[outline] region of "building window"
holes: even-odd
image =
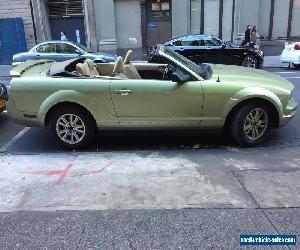
[[[288,22],[289,16],[289,0],[275,0],[274,10],[273,21],[273,26],[272,37],[277,38],[283,37],[287,37]]]
[[[235,0],[224,0],[223,6],[223,10],[222,33],[222,39],[226,41],[230,41],[231,40],[232,30],[232,24],[233,6],[233,1]]]
[[[270,20],[271,4],[271,0],[260,0],[259,5],[259,21],[258,28],[259,28],[258,32],[261,37],[268,37],[269,33]]]
[[[300,1],[298,0],[294,0],[293,7],[292,15],[291,28],[291,37],[300,37],[300,31],[299,27],[300,21]]]
[[[152,0],[152,16],[155,17],[159,17],[170,16],[170,0]]]
[[[200,24],[201,22],[201,0],[191,0],[191,34],[200,34],[201,32]]]
[[[218,36],[219,30],[219,7],[220,1],[218,0],[205,0],[204,5],[204,34],[207,35],[213,35]]]

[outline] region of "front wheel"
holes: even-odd
[[[257,60],[254,56],[250,55],[247,55],[243,60],[241,66],[245,67],[256,68],[257,68]]]
[[[231,119],[230,124],[230,129],[231,135],[235,142],[243,146],[254,146],[262,142],[271,128],[271,112],[269,107],[264,103],[260,103],[256,104],[252,103],[249,103],[244,105],[234,113]]]
[[[96,130],[96,126],[92,118],[86,111],[79,108],[69,106],[71,107],[63,107],[54,111],[50,118],[49,123],[51,132],[55,140],[59,143],[66,148],[72,149],[76,149],[84,147],[90,144],[94,138]]]

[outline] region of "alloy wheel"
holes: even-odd
[[[251,56],[248,56],[243,60],[242,65],[244,67],[256,68],[256,59]]]
[[[268,128],[269,119],[267,113],[264,109],[258,108],[251,110],[250,112],[247,116],[244,123],[244,132],[247,138],[253,141],[257,140],[263,136],[266,132]]]
[[[65,114],[61,116],[60,116],[56,123],[56,132],[59,138],[64,142],[68,144],[74,145],[77,144],[82,141],[85,136],[86,132],[86,127],[82,119],[78,116],[74,114]]]

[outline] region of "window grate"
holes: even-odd
[[[48,0],[49,17],[50,16],[56,17],[59,16],[72,16],[76,15],[77,16],[79,15],[83,15],[83,5],[82,0]]]

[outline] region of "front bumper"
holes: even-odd
[[[280,118],[279,124],[279,128],[282,127],[283,127],[295,116],[297,109],[297,105],[298,105],[296,101],[292,98],[291,98],[288,104],[285,108],[284,113]]]

